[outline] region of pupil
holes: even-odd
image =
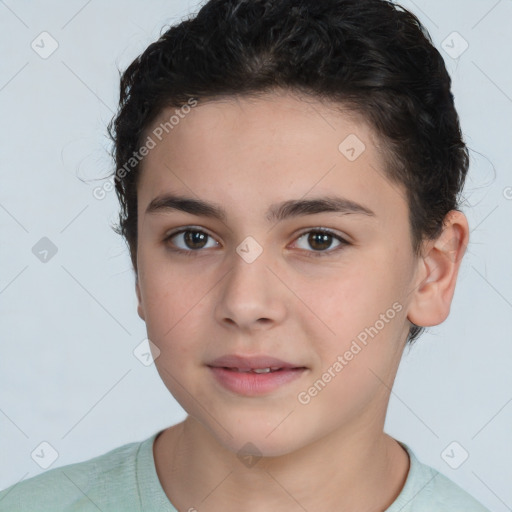
[[[185,239],[186,243],[189,247],[193,249],[202,248],[206,239],[207,235],[204,233],[193,231],[187,231],[185,234]],[[198,241],[199,245],[195,245]]]
[[[327,249],[331,244],[331,237],[332,235],[324,233],[317,232],[315,233],[310,233],[308,237],[308,241],[313,248],[317,250]],[[205,244],[207,234],[195,231],[187,231],[185,234],[186,243],[190,248],[195,249],[202,248]]]
[[[308,238],[308,241],[313,248],[318,250],[325,249],[329,248],[331,241],[330,239],[332,235],[324,233],[311,233]]]

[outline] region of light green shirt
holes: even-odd
[[[10,512],[119,512],[141,511],[146,512],[177,512],[163,491],[155,467],[152,447],[158,432],[143,441],[123,445],[107,453],[85,461],[56,468],[11,486],[0,492],[0,512]],[[408,446],[400,442],[410,456],[410,468],[404,487],[395,501],[385,512],[490,512],[461,488],[437,471],[419,461]]]

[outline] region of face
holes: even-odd
[[[148,132],[157,143],[144,159],[138,189],[137,295],[139,316],[146,322],[149,340],[158,348],[155,364],[164,383],[183,408],[226,448],[235,452],[250,441],[262,455],[283,455],[330,436],[382,429],[388,398],[409,329],[407,311],[417,266],[411,246],[407,204],[403,190],[385,178],[383,158],[373,131],[361,120],[326,103],[275,93],[257,99],[235,98],[200,103],[183,116],[159,141],[150,132],[174,113],[174,109],[164,111]],[[267,373],[266,367],[281,369]]]

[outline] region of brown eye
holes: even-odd
[[[211,236],[203,231],[194,229],[185,229],[171,234],[164,239],[166,243],[170,242],[170,244],[178,248],[174,250],[185,252],[191,252],[198,251],[207,247],[208,240],[210,239],[214,242],[213,246],[218,245]]]
[[[331,246],[333,237],[332,235],[320,232],[309,232],[307,240],[311,247],[316,250],[326,250]]]
[[[350,244],[338,235],[331,231],[323,228],[318,228],[306,232],[299,236],[298,241],[305,240],[306,244],[310,249],[307,246],[305,249],[309,256],[326,256],[335,252]],[[338,242],[334,248],[331,248],[334,241]]]
[[[202,232],[194,231],[185,231],[183,239],[188,248],[195,249],[200,249],[205,246],[208,235]]]

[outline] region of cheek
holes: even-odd
[[[171,264],[164,256],[158,255],[155,250],[155,255],[141,253],[139,260],[139,284],[143,300],[143,304],[149,337],[158,345],[165,345],[180,337],[185,330],[190,336],[195,326],[191,324],[191,320],[196,318],[197,310],[202,310],[202,302],[215,283],[199,272],[196,266]]]
[[[303,317],[303,330],[308,331],[316,341],[316,346],[325,369],[336,362],[338,356],[347,355],[346,378],[359,380],[363,372],[367,376],[369,367],[384,368],[396,360],[398,347],[406,320],[400,272],[387,265],[384,257],[373,258],[360,258],[357,264],[341,268],[336,278],[312,283],[308,290],[305,286],[300,291],[306,304],[311,304],[316,317],[310,314]]]
[[[394,302],[389,299],[393,293],[389,287],[393,284],[389,281],[390,275],[379,267],[373,259],[364,260],[360,257],[358,262],[341,266],[320,280],[316,279],[306,282],[298,280],[296,288],[297,294],[311,310],[307,318],[314,312],[316,316],[317,335],[323,329],[326,338],[347,340],[355,336],[365,327],[377,320],[379,314],[387,309]]]

